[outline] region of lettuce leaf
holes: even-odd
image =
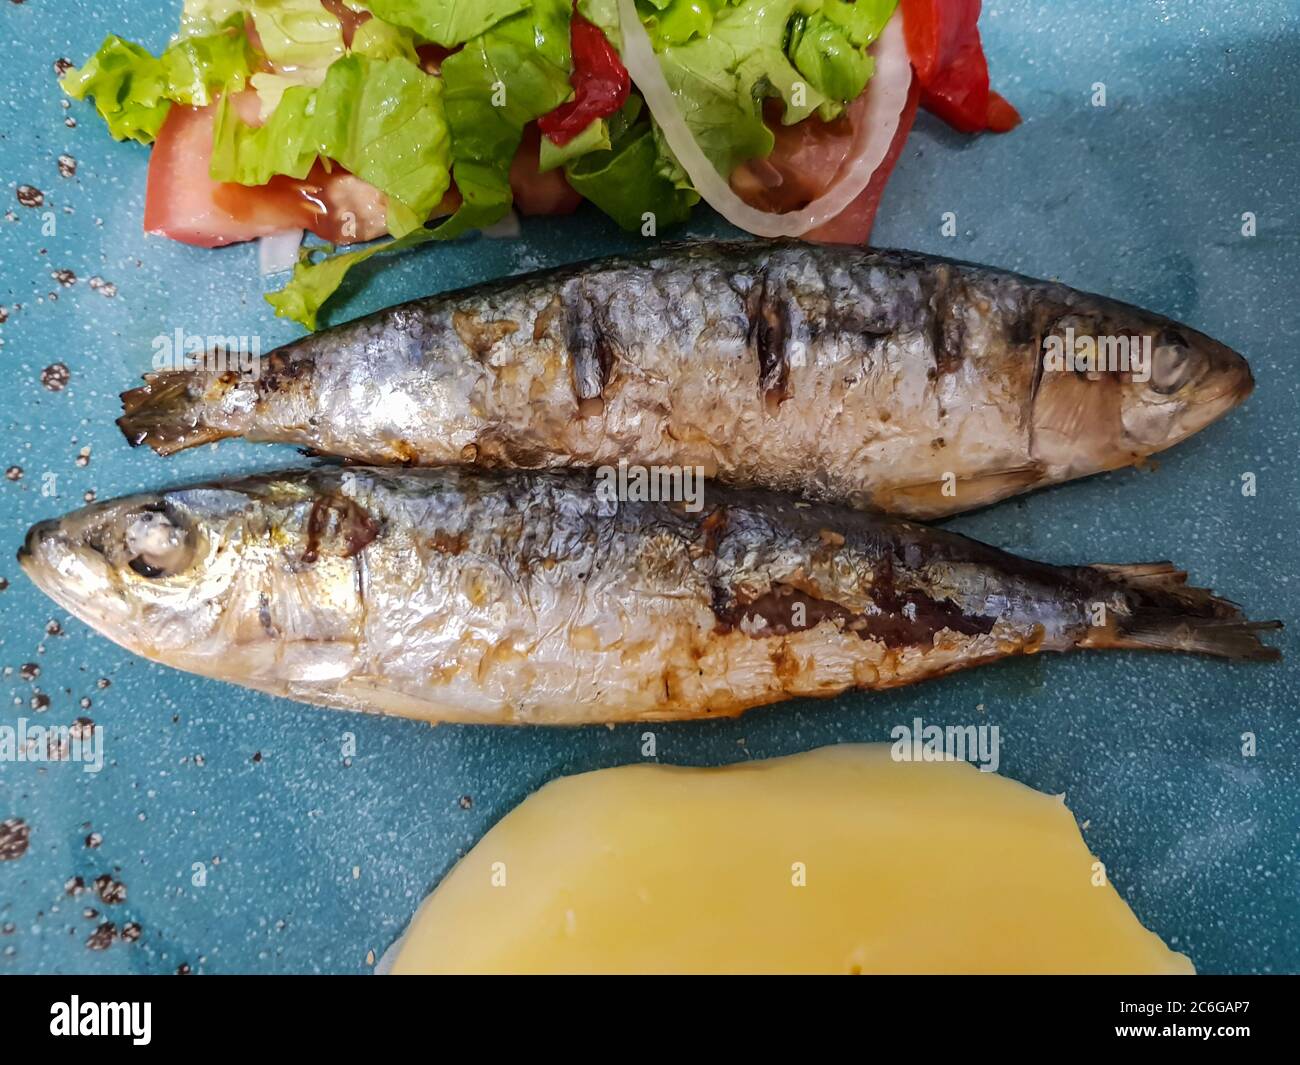
[[[261,123],[266,124],[282,101],[286,92],[297,85],[315,89],[324,79],[326,70],[312,68],[304,68],[289,75],[260,71],[251,75],[249,83],[257,95],[259,107],[259,119]]]
[[[331,255],[318,261],[311,257],[320,252],[321,248],[305,249],[294,269],[291,279],[282,289],[265,295],[265,299],[275,310],[277,316],[296,321],[312,332],[316,330],[321,307],[335,292],[351,269],[377,254],[401,251],[437,238],[432,230],[420,227],[395,240],[378,241],[357,250]]]
[[[806,13],[820,15],[840,28],[848,40],[857,48],[866,48],[878,38],[897,8],[899,0],[819,0],[815,11],[808,9]]]
[[[442,82],[401,56],[377,61],[355,53],[333,64],[316,93],[314,123],[320,155],[339,163],[350,172],[380,189],[388,198],[388,231],[399,237],[423,225],[450,186],[448,132],[442,104]]]
[[[351,46],[353,52],[377,59],[386,59],[400,56],[418,65],[420,61],[416,52],[414,35],[408,30],[388,23],[379,18],[372,17],[355,30]]]
[[[426,82],[441,83],[442,103],[450,133],[450,160],[463,204],[454,215],[435,228],[417,227],[416,211],[394,217],[390,198],[390,227],[399,238],[317,260],[303,259],[285,288],[266,297],[278,314],[315,330],[320,307],[333,295],[350,269],[377,254],[399,251],[430,240],[451,238],[492,224],[504,216],[513,202],[508,173],[526,124],[556,107],[570,96],[570,0],[533,0],[528,9],[501,20],[441,63],[441,80],[425,76]],[[338,155],[329,156],[383,189],[384,184]],[[426,216],[446,189],[444,165],[439,193],[422,216]],[[416,169],[405,174],[414,181],[424,171]],[[445,130],[440,142],[447,152]]]
[[[372,16],[354,30],[350,51],[375,59],[402,57],[419,66],[420,61],[412,32]],[[318,87],[324,81],[327,68],[323,66],[305,66],[299,65],[276,72],[259,71],[251,76],[250,82],[258,95],[261,121],[265,123],[278,106],[286,90],[295,85]],[[335,55],[332,45],[330,51],[323,53],[322,59]]]
[[[364,0],[364,6],[379,18],[389,23],[411,29],[422,38],[445,47],[454,47],[482,34],[503,20],[528,8],[532,0]]]
[[[161,54],[160,61],[169,99],[189,105],[204,106],[213,100],[213,89],[242,90],[252,65],[252,53],[243,29],[243,19],[238,17],[213,34],[178,38]]]
[[[655,47],[660,48],[669,45],[685,43],[693,38],[707,36],[711,30],[715,16],[719,10],[727,5],[728,0],[641,0],[642,8],[648,6],[654,8],[653,13],[642,13],[642,20]]]
[[[141,46],[111,34],[82,67],[69,70],[62,79],[62,87],[69,96],[79,100],[94,96],[96,109],[107,124],[110,133],[116,140],[133,139],[145,144],[152,143],[172,103],[166,94],[166,83],[159,60]]]
[[[278,107],[262,127],[243,125],[224,98],[217,113],[210,176],[215,180],[250,185],[262,185],[278,174],[304,179],[318,156],[335,161],[388,196],[390,232],[399,237],[422,225],[449,187],[447,127],[442,108],[442,84],[403,56],[379,60],[354,53],[331,64],[319,88],[296,84],[285,89]]]
[[[593,151],[569,163],[565,171],[569,184],[627,231],[641,231],[647,216],[652,214],[656,231],[686,220],[700,197],[689,185],[675,181],[675,161],[666,167],[661,155],[662,149],[650,120],[640,118],[643,104],[639,97],[631,96],[622,110],[609,120],[611,143],[609,149]]]
[[[464,202],[456,213],[436,229],[439,237],[448,238],[493,224],[504,216],[513,202],[508,173],[527,123],[551,111],[570,96],[570,0],[534,0],[529,9],[505,19],[444,60],[441,67],[446,115],[451,134],[452,170]]]
[[[326,68],[345,54],[342,27],[339,18],[324,7],[319,0],[249,0],[248,5],[264,54],[278,69]]]
[[[214,88],[242,89],[250,73],[251,53],[243,29],[242,16],[236,16],[213,34],[178,38],[157,58],[141,46],[111,34],[81,68],[70,69],[61,80],[63,90],[74,99],[94,98],[96,108],[116,140],[132,139],[145,144],[153,142],[173,101],[202,107],[211,101]]]
[[[538,169],[540,173],[551,171],[593,151],[605,150],[611,148],[609,124],[605,119],[593,119],[587,126],[564,145],[558,145],[547,136],[540,137],[539,162]]]
[[[184,0],[182,7],[179,36],[193,36],[209,34],[227,23],[235,15],[243,16],[245,4],[244,0]]]
[[[308,85],[293,84],[284,89],[279,104],[261,127],[248,126],[240,121],[228,96],[223,97],[218,106],[214,124],[213,147],[209,171],[212,180],[251,186],[263,185],[278,174],[301,179],[306,177],[318,155],[317,137],[311,118],[316,90]]]
[[[743,0],[717,11],[709,35],[665,48],[659,55],[666,81],[676,96],[684,118],[704,153],[723,175],[729,175],[743,161],[771,154],[775,138],[762,119],[762,98],[778,95],[784,102],[784,124],[800,121],[826,102],[826,97],[800,75],[784,55],[787,27],[801,0]]]
[[[601,29],[606,37],[616,50],[621,50],[621,33],[617,0],[577,0],[577,9],[582,16]]]
[[[797,14],[791,23],[788,52],[791,62],[801,75],[828,100],[820,108],[821,118],[828,119],[835,117],[846,103],[860,95],[874,70],[874,62],[866,49],[880,34],[897,6],[897,0],[858,0],[855,4],[841,0],[824,0],[820,10],[808,15]]]

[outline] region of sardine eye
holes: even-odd
[[[131,559],[128,564],[129,568],[141,576],[152,579],[163,576],[165,572],[163,569],[155,567],[144,561],[142,557],[137,556]]]
[[[1194,350],[1179,334],[1166,330],[1157,337],[1152,359],[1150,386],[1153,391],[1161,395],[1171,395],[1183,387],[1191,377],[1195,369],[1196,362]]]
[[[149,505],[129,516],[125,527],[124,544],[128,567],[140,576],[151,579],[174,575],[182,571],[189,565],[194,553],[190,535],[185,527],[162,505]]]

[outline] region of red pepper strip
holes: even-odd
[[[977,23],[981,8],[981,0],[902,0],[905,36],[914,68],[922,88],[922,106],[962,132],[973,133],[982,131],[1005,132],[1019,124],[1021,116],[1009,102],[990,90],[987,60],[982,47]]]
[[[594,120],[612,115],[620,109],[628,98],[631,83],[629,75],[617,53],[599,28],[575,11],[571,23],[571,46],[574,68],[570,81],[575,91],[574,98],[538,119],[538,127],[556,146],[564,146],[587,127]]]
[[[975,32],[982,0],[902,0],[905,38],[913,66],[923,86],[933,81],[938,74],[955,60],[964,41]]]
[[[955,59],[940,70],[929,83],[923,83],[922,106],[962,133],[976,133],[986,128],[990,94],[989,78],[986,61],[977,35],[968,38]]]
[[[1008,132],[1020,124],[1021,116],[1015,107],[997,92],[991,90],[990,94],[986,122],[986,128],[990,131],[996,133],[1003,133]]]

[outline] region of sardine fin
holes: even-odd
[[[1281,621],[1254,622],[1245,620],[1191,618],[1163,619],[1137,623],[1126,627],[1116,640],[1105,645],[1111,647],[1197,653],[1223,658],[1259,661],[1279,661],[1282,657],[1281,651],[1262,642],[1257,634],[1283,628]]]
[[[1127,616],[1111,617],[1106,625],[1092,629],[1081,643],[1083,647],[1144,649],[1201,654],[1234,659],[1276,661],[1282,658],[1280,650],[1262,643],[1258,634],[1282,629],[1282,621],[1252,621],[1245,618],[1237,604],[1216,595],[1210,590],[1187,585],[1187,574],[1167,561],[1124,565],[1099,564],[1089,567],[1130,590],[1134,613]]]
[[[1043,483],[1044,469],[1037,463],[972,477],[945,479],[905,486],[875,493],[871,497],[872,508],[921,520],[933,519],[956,513],[980,508],[1036,487]]]
[[[191,386],[195,376],[190,370],[145,374],[145,384],[120,394],[124,413],[115,421],[132,447],[147,444],[158,454],[165,456],[193,447],[227,438],[235,434],[229,431],[201,424],[197,405],[191,393]]]

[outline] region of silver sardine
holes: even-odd
[[[1055,284],[992,269],[906,252],[754,241],[666,246],[647,254],[566,267],[407,303],[289,344],[255,360],[243,373],[223,365],[150,373],[144,386],[125,393],[119,425],[130,440],[166,454],[226,437],[288,443],[367,464],[544,468],[614,465],[696,467],[724,481],[926,519],[971,509],[1023,491],[1133,464],[1188,437],[1243,401],[1253,384],[1243,358],[1207,336],[1152,313]]]
[[[1250,659],[1278,658],[1256,635],[1278,623],[1246,621],[1234,605],[1190,586],[1170,564],[1056,567],[1014,557],[960,536],[876,514],[714,486],[699,512],[671,502],[619,501],[602,481],[580,472],[483,472],[461,468],[410,470],[327,467],[140,495],[99,504],[33,527],[19,556],[26,573],[60,605],[127,649],[167,665],[311,703],[435,721],[562,724],[709,718],[788,698],[896,687],[1006,657],[1079,648],[1146,648]]]

